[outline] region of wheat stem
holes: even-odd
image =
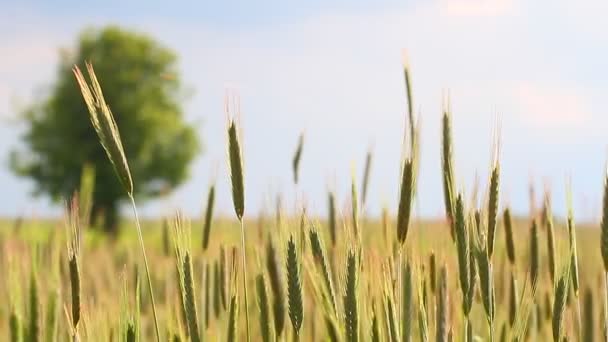
[[[246,253],[245,238],[245,234],[244,223],[242,218],[240,218],[241,234],[242,259],[243,273],[244,302],[244,307],[245,311],[246,321],[247,341],[250,341],[250,322],[248,308],[248,301],[247,278],[247,272]]]
[[[157,339],[157,342],[161,342],[160,336],[160,332],[155,302],[153,293],[152,284],[149,268],[144,245],[138,213],[133,195],[129,193],[129,197],[132,205],[133,212],[135,217],[136,227],[138,235],[139,242],[143,257],[145,267],[148,286],[152,307],[155,326],[155,330]]]
[[[605,293],[604,300],[605,298],[604,313],[604,320],[605,318],[604,327],[604,337],[608,336],[608,272],[605,272],[604,283],[605,289]]]

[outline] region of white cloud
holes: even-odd
[[[440,3],[441,12],[448,16],[465,17],[493,17],[506,14],[515,9],[515,0],[441,0]]]
[[[593,113],[590,107],[589,99],[574,87],[544,84],[524,83],[520,83],[515,86],[513,90],[514,102],[518,111],[520,120],[534,129],[540,128],[566,130],[570,131],[574,129],[579,129],[585,132],[593,127],[594,123]]]

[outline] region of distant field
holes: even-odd
[[[71,292],[66,242],[69,230],[62,221],[32,221],[25,219],[17,228],[12,221],[2,220],[0,231],[0,265],[4,280],[0,282],[0,293],[11,300],[0,311],[0,336],[9,337],[9,314],[16,311],[25,332],[31,322],[31,297],[30,280],[33,263],[36,280],[36,294],[42,332],[48,331],[49,317],[56,314],[56,336],[59,341],[69,340],[70,333],[68,316],[71,300]],[[117,340],[127,315],[123,310],[124,302],[132,301],[135,292],[129,291],[127,299],[121,297],[124,280],[133,289],[136,272],[142,276],[141,259],[132,222],[124,222],[121,236],[115,240],[90,229],[84,230],[81,254],[82,318],[80,329],[83,340]],[[259,313],[256,296],[255,275],[265,272],[265,248],[271,235],[283,261],[287,237],[292,234],[299,240],[313,225],[322,232],[339,303],[344,291],[344,272],[346,231],[339,228],[337,247],[331,248],[327,222],[307,223],[301,231],[299,218],[285,220],[280,228],[274,218],[246,221],[250,298],[249,302],[253,336],[260,336]],[[202,251],[202,221],[192,221],[191,249],[199,318],[203,337],[213,340],[226,338],[228,326],[228,312],[221,303],[216,313],[214,307],[215,296],[220,296],[215,286],[214,265],[218,262],[221,248],[229,258],[231,248],[239,246],[239,226],[237,220],[215,220],[212,226],[210,248]],[[434,307],[437,298],[430,289],[429,254],[434,251],[438,266],[447,265],[450,327],[458,335],[462,328],[456,246],[452,243],[447,222],[414,222],[408,237],[406,254],[412,264],[416,281],[421,280],[424,286],[429,307],[428,318],[429,332],[435,330]],[[390,276],[400,259],[392,253],[396,234],[394,219],[385,227],[380,222],[361,219],[363,238],[362,261],[358,290],[360,294],[361,339],[370,339],[373,305],[378,315],[383,314],[384,288],[396,280]],[[142,222],[160,319],[164,333],[186,335],[181,314],[173,243],[166,240],[167,230],[159,220]],[[505,237],[502,221],[498,226],[494,259],[494,274],[497,312],[495,324],[498,334],[502,326],[508,322],[511,274],[517,279],[518,291],[522,290],[527,279],[530,238],[530,222],[518,218],[514,223],[516,266],[511,266],[506,258]],[[599,339],[603,272],[599,244],[599,229],[587,226],[577,229],[581,297],[590,293],[595,300],[582,306],[585,313],[589,304],[594,306],[593,323]],[[327,335],[324,310],[310,282],[316,275],[308,241],[304,253],[303,283],[304,317],[301,340],[318,340]],[[549,276],[546,229],[540,228],[540,276],[536,300],[540,316],[533,310],[530,316],[537,321],[528,327],[528,334],[537,333],[538,340],[550,340],[553,285]],[[146,287],[141,285],[141,340],[153,339],[154,333]],[[471,314],[475,334],[486,338],[487,330],[480,296],[478,292]],[[562,223],[555,226],[558,265],[564,264],[568,249],[568,234]],[[577,336],[575,298],[569,297],[564,320],[566,335]],[[245,340],[245,317],[241,314],[238,321],[238,340]],[[293,334],[286,310],[283,337]],[[56,293],[59,297],[55,308],[49,308],[49,302]],[[414,324],[412,334],[418,340],[418,325]],[[382,323],[382,335],[386,338],[388,332]],[[285,277],[284,261],[280,266]],[[226,282],[224,292],[231,291]],[[232,277],[227,269],[226,280]],[[211,276],[207,284],[208,269]]]

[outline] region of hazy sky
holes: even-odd
[[[226,87],[240,91],[246,174],[246,214],[270,207],[277,191],[283,193],[289,210],[296,190],[313,212],[325,213],[327,187],[336,188],[342,208],[348,208],[351,170],[361,179],[366,150],[372,145],[374,153],[368,211],[376,214],[383,203],[395,209],[399,184],[399,164],[406,106],[401,66],[404,48],[412,67],[415,105],[422,121],[422,145],[418,213],[429,217],[442,214],[439,135],[442,94],[450,90],[454,120],[456,170],[459,187],[470,191],[477,176],[485,189],[490,157],[493,129],[500,120],[502,129],[502,204],[508,203],[520,214],[528,209],[528,183],[532,176],[539,196],[545,183],[553,188],[555,211],[563,212],[566,177],[571,176],[577,217],[595,220],[599,208],[608,140],[608,118],[602,99],[608,89],[608,21],[608,3],[604,1],[443,0],[435,1],[307,1],[302,6],[290,1],[130,1],[108,0],[94,4],[63,0],[51,2],[39,1],[0,2],[0,190],[0,215],[54,215],[60,211],[43,198],[31,199],[32,182],[14,177],[8,169],[8,151],[19,143],[18,137],[24,128],[16,122],[16,108],[47,91],[54,79],[59,47],[72,47],[79,31],[86,27],[116,24],[151,34],[178,52],[184,81],[195,93],[186,105],[186,119],[197,124],[207,151],[194,162],[191,179],[167,200],[146,203],[144,211],[147,215],[166,214],[178,207],[193,215],[200,213],[209,182],[216,177],[218,210],[232,214],[225,150],[225,117],[222,106]],[[299,189],[292,185],[291,158],[301,131],[306,131]]]

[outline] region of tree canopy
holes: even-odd
[[[172,51],[146,35],[127,31],[116,27],[108,27],[100,30],[86,30],[80,37],[73,53],[62,53],[56,81],[51,87],[48,97],[39,100],[27,107],[22,114],[27,126],[26,133],[21,137],[26,148],[13,151],[11,155],[11,167],[18,174],[33,179],[37,186],[37,194],[49,194],[54,199],[69,198],[79,186],[83,165],[92,165],[95,169],[95,177],[93,214],[105,211],[106,228],[116,227],[117,206],[125,193],[91,125],[86,106],[71,70],[74,64],[81,66],[89,60],[94,66],[106,100],[112,111],[121,135],[135,186],[135,196],[149,198],[171,189],[183,182],[188,177],[188,168],[199,149],[199,142],[195,129],[184,121],[181,103],[184,97],[177,66],[177,57]]]

